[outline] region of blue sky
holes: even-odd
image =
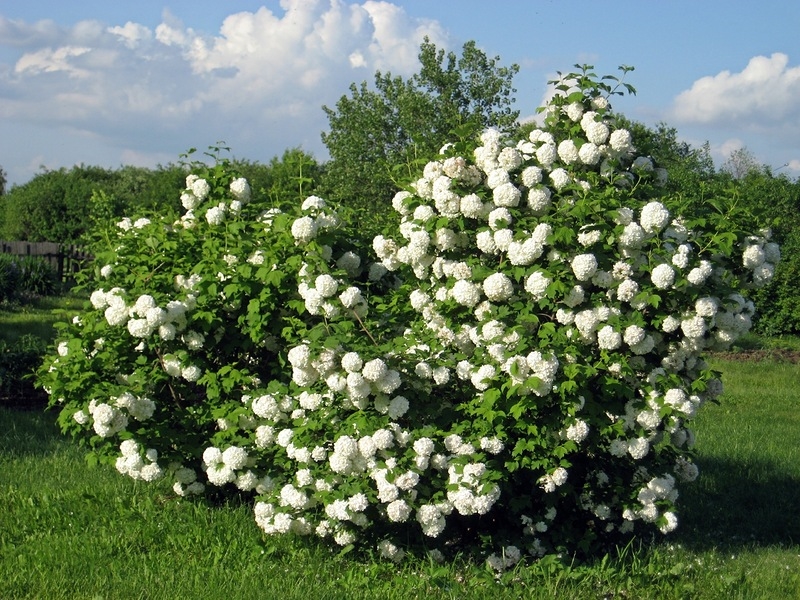
[[[173,162],[190,147],[204,148],[224,140],[236,157],[265,162],[297,145],[324,161],[327,156],[319,135],[328,126],[321,105],[333,106],[353,82],[371,80],[376,69],[407,76],[417,70],[416,53],[425,34],[440,47],[457,52],[468,39],[505,64],[518,63],[521,68],[515,80],[517,107],[523,116],[532,115],[548,93],[546,83],[557,71],[568,72],[577,63],[594,65],[598,74],[615,73],[621,63],[636,67],[627,79],[638,91],[636,96],[613,101],[614,109],[651,126],[662,120],[678,130],[680,138],[696,146],[708,141],[718,166],[737,148],[746,147],[759,161],[794,178],[800,175],[800,1],[679,0],[594,2],[573,0],[360,0],[284,0],[280,1],[142,0],[135,2],[38,0],[0,0],[0,164],[12,184],[23,184],[42,168],[52,169],[82,164],[115,168],[126,163],[148,167]]]

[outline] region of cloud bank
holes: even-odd
[[[334,0],[282,0],[282,13],[262,9],[228,15],[213,36],[185,26],[178,17],[166,11],[154,29],[139,23],[110,24],[87,20],[65,28],[49,20],[32,23],[0,19],[0,120],[37,127],[41,130],[61,130],[71,151],[82,148],[75,140],[80,136],[89,155],[92,147],[110,146],[120,158],[134,156],[144,163],[164,157],[164,151],[181,153],[190,145],[202,147],[224,139],[238,156],[266,160],[290,147],[301,146],[315,153],[322,151],[319,133],[328,125],[320,106],[334,104],[352,82],[371,80],[376,69],[406,76],[416,71],[419,46],[426,35],[439,47],[448,48],[448,35],[437,21],[413,18],[393,3],[371,0],[353,4]],[[94,161],[92,156],[73,156],[72,162]],[[54,156],[56,148],[42,148],[39,154]]]

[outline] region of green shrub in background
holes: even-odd
[[[18,257],[6,254],[0,254],[0,302],[6,302],[12,300],[15,296],[19,287],[19,281],[20,275],[18,265]]]
[[[33,256],[17,256],[6,254],[0,254],[0,301],[23,301],[32,297],[46,296],[55,294],[59,286],[56,270],[44,259]]]

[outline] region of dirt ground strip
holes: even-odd
[[[800,362],[800,350],[778,349],[755,349],[751,350],[738,350],[734,352],[725,352],[713,353],[712,356],[723,360],[757,362],[765,361],[786,362],[796,364]]]

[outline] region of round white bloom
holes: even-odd
[[[190,191],[182,193],[180,197],[182,206],[188,211],[191,211],[197,207],[200,203],[200,199],[195,196],[193,192]]]
[[[499,207],[491,211],[488,216],[488,222],[491,229],[495,230],[507,227],[509,225],[513,222],[513,218],[509,210],[504,207]]]
[[[659,530],[664,534],[669,533],[677,528],[678,523],[678,519],[675,513],[667,511],[662,514],[665,523],[659,525]]]
[[[660,202],[652,201],[643,207],[641,211],[640,220],[641,225],[644,230],[649,233],[656,233],[662,230],[670,222],[670,213]]]
[[[482,252],[486,254],[496,254],[498,250],[492,231],[484,230],[477,233],[476,238],[476,247]]]
[[[616,129],[611,135],[609,139],[609,144],[613,150],[619,153],[629,153],[633,151],[632,137],[629,131],[624,129]]]
[[[562,162],[568,165],[578,162],[579,158],[578,148],[576,146],[573,140],[567,139],[558,144],[557,151],[559,157]]]
[[[513,293],[514,289],[513,283],[510,278],[503,273],[494,273],[485,279],[483,283],[483,290],[487,298],[491,301],[500,301],[508,299]]]
[[[305,344],[301,344],[301,345],[291,348],[286,356],[293,367],[301,368],[305,368],[309,365],[311,358],[311,352],[309,346]]]
[[[376,382],[382,378],[387,374],[388,369],[384,361],[379,357],[368,362],[363,366],[362,375],[367,381]]]
[[[650,445],[648,440],[645,438],[635,438],[637,439],[630,440],[627,445],[627,451],[635,460],[639,460],[643,458],[648,454]]]
[[[230,190],[235,199],[243,203],[245,203],[249,201],[251,194],[251,189],[248,182],[245,178],[237,178],[230,183]]]
[[[387,515],[392,522],[405,522],[411,514],[411,506],[403,499],[390,502],[386,507]]]
[[[223,463],[232,469],[240,469],[245,466],[248,458],[247,451],[243,448],[235,446],[231,446],[222,452],[221,458]]]
[[[190,382],[194,382],[198,380],[202,374],[202,370],[198,366],[194,365],[189,365],[181,368],[181,376],[185,379]]]
[[[568,473],[566,469],[562,467],[558,467],[550,476],[554,484],[558,487],[564,484],[568,477]]]
[[[637,325],[629,325],[625,330],[623,338],[625,343],[630,346],[636,345],[640,343],[645,339],[646,335],[646,331],[641,327]]]
[[[324,299],[335,295],[338,290],[338,284],[332,276],[328,274],[320,274],[315,281],[315,288]]]
[[[506,182],[494,188],[493,195],[493,199],[496,206],[501,207],[518,207],[521,196],[520,190],[512,183]]]
[[[675,273],[671,266],[665,263],[663,263],[656,266],[651,273],[651,280],[658,289],[667,289],[673,285],[675,278]]]
[[[449,381],[450,377],[450,370],[445,366],[440,366],[433,369],[433,378],[434,382],[438,385],[444,385]]]
[[[620,301],[629,302],[639,293],[639,287],[637,282],[631,279],[626,279],[621,282],[617,289],[617,297]]]
[[[566,438],[579,444],[588,436],[589,430],[589,425],[584,421],[578,420],[568,427],[566,433]]]
[[[687,278],[690,283],[694,285],[702,285],[712,273],[713,269],[710,262],[705,260],[701,262],[700,266],[693,268],[688,274]]]
[[[706,329],[706,324],[704,319],[700,316],[696,316],[681,321],[681,329],[684,335],[688,338],[696,339],[701,338],[705,335]]]
[[[186,185],[191,189],[191,192],[201,201],[206,198],[210,191],[210,185],[205,179],[197,178]]]
[[[343,293],[339,295],[339,299],[346,308],[353,309],[358,305],[364,303],[364,301],[360,289],[356,287],[348,287]]]
[[[457,280],[452,289],[452,296],[455,301],[464,306],[470,307],[474,306],[479,302],[481,295],[480,288],[475,284],[466,280]]]
[[[608,126],[603,122],[591,120],[584,125],[582,120],[583,128],[589,142],[597,146],[600,146],[604,144],[608,138],[609,132]]]
[[[208,209],[205,214],[205,218],[210,225],[215,226],[220,225],[224,221],[225,217],[225,209],[224,205],[220,206],[215,206]]]
[[[476,194],[470,194],[461,198],[460,207],[460,211],[465,217],[474,219],[481,218],[484,213],[484,203]]]
[[[614,330],[613,326],[607,325],[598,331],[598,344],[601,349],[612,350],[619,348],[622,342],[622,337],[620,333]]]
[[[378,429],[372,436],[373,440],[375,443],[378,449],[383,450],[390,448],[394,445],[394,436],[390,430],[386,429]]]
[[[545,297],[547,289],[551,282],[551,280],[538,271],[536,271],[527,278],[525,285],[525,290],[537,300],[540,300]]]
[[[542,181],[542,171],[539,167],[533,166],[528,166],[521,172],[520,179],[521,183],[526,187],[531,188]]]
[[[764,263],[766,259],[765,251],[758,245],[749,245],[745,250],[743,254],[743,264],[745,268],[754,269]]]
[[[697,300],[695,304],[695,310],[699,316],[710,318],[717,314],[718,308],[718,301],[712,297],[704,297]]]
[[[571,121],[576,122],[580,121],[582,116],[584,113],[584,109],[582,103],[578,102],[573,102],[565,107],[564,111],[567,116]]]
[[[597,270],[598,265],[596,257],[592,254],[583,254],[574,257],[571,263],[572,270],[576,277],[580,281],[587,281],[594,275]]]
[[[511,229],[503,228],[494,232],[493,238],[495,246],[497,249],[503,252],[508,252],[514,237],[514,233]]]
[[[680,326],[681,320],[672,315],[669,315],[663,320],[662,325],[662,330],[666,333],[671,333],[677,330]]]
[[[593,230],[589,231],[583,231],[579,232],[578,237],[578,241],[582,246],[587,247],[595,244],[601,240],[602,236],[602,232],[599,230]]]
[[[496,375],[496,368],[492,365],[483,365],[472,374],[470,378],[473,385],[478,391],[484,391],[489,388],[491,384],[490,380]]]
[[[528,192],[528,207],[537,215],[543,214],[551,204],[551,193],[548,187],[543,186],[539,187],[533,188]]]
[[[684,252],[676,252],[672,257],[671,261],[673,265],[681,269],[685,269],[688,265],[690,261],[690,257],[688,253]]]
[[[576,285],[572,287],[564,298],[564,303],[571,308],[573,308],[577,306],[583,302],[585,298],[585,291],[583,287],[579,285]]]
[[[557,152],[555,144],[551,144],[545,143],[536,150],[536,159],[544,168],[549,168],[557,158]]]
[[[560,190],[570,183],[571,178],[565,169],[561,168],[557,168],[550,172],[549,176],[553,184],[553,186],[556,190]]]
[[[407,412],[409,407],[409,402],[404,396],[396,396],[390,401],[387,414],[390,418],[395,419],[399,418]]]
[[[296,241],[300,243],[307,243],[313,239],[316,235],[318,227],[317,222],[311,216],[305,216],[299,218],[292,223],[291,232]]]

